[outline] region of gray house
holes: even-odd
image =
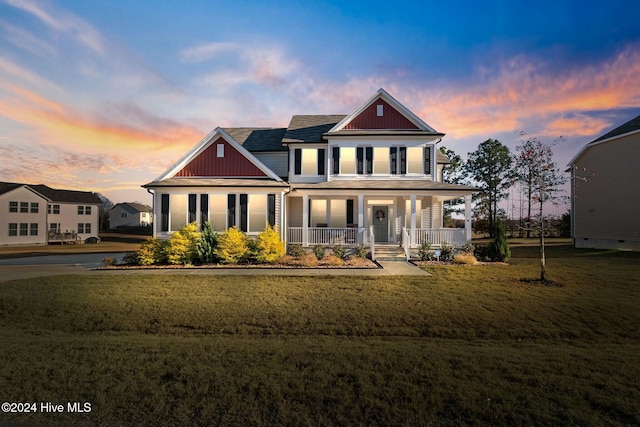
[[[571,175],[571,188],[572,234],[575,246],[579,248],[596,248],[640,251],[640,175],[637,162],[640,157],[640,115],[626,123],[612,130],[584,146],[569,164]]]

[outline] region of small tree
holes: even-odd
[[[247,236],[235,227],[231,227],[218,235],[218,245],[214,252],[222,263],[235,264],[244,260],[249,256],[250,252],[249,244]]]
[[[217,234],[214,230],[212,222],[206,221],[204,224],[201,239],[197,249],[198,257],[200,261],[204,264],[210,264],[219,260],[215,253],[215,250],[217,246]]]
[[[258,262],[273,263],[280,259],[285,253],[285,247],[278,232],[273,227],[266,223],[265,229],[257,236],[256,243],[256,249],[257,251],[256,258]]]
[[[502,221],[499,217],[496,222],[496,230],[494,238],[490,243],[488,249],[488,255],[490,260],[496,262],[505,262],[509,260],[511,254],[509,246],[507,241],[505,228]]]
[[[189,264],[193,262],[197,259],[197,248],[201,237],[201,233],[198,230],[196,223],[190,223],[182,228],[178,231],[172,234],[169,240],[167,251],[167,256],[169,264]]]

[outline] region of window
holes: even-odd
[[[17,236],[18,234],[18,224],[16,223],[9,223],[8,226],[8,235],[11,236]]]
[[[55,214],[59,214],[60,212],[60,205],[56,204],[53,205],[53,209],[52,213]]]
[[[407,169],[406,160],[406,147],[390,147],[390,164],[391,174],[406,174],[406,167]]]
[[[354,174],[356,165],[356,147],[340,147],[340,174]]]
[[[165,232],[169,231],[169,210],[170,206],[169,199],[169,194],[161,194],[161,231]]]
[[[357,174],[372,174],[373,170],[373,147],[358,147],[356,152],[357,154]]]
[[[12,213],[17,213],[18,211],[18,202],[16,201],[10,201],[9,204],[9,212]]]
[[[381,104],[376,106],[377,108],[377,115],[378,117],[382,117],[384,112],[384,105]]]
[[[171,207],[170,212],[170,231],[177,231],[184,227],[187,223],[188,198],[186,194],[172,194],[170,203]]]
[[[77,214],[80,215],[84,215],[84,206],[77,206]]]
[[[269,225],[273,227],[275,226],[276,218],[276,195],[274,194],[268,194],[267,199],[267,220]]]
[[[224,231],[226,227],[227,215],[227,194],[212,194],[209,196],[210,212],[210,220],[213,224],[214,230],[217,231]]]
[[[329,201],[330,205],[330,226],[336,228],[345,228],[347,223],[346,218],[346,201],[338,199],[332,199]]]
[[[327,200],[321,199],[314,200],[308,199],[311,204],[310,214],[309,218],[311,223],[310,226],[313,227],[317,227],[321,224],[327,224]]]
[[[203,227],[205,223],[209,220],[209,200],[208,194],[201,194],[200,197],[200,210],[201,224]]]
[[[234,194],[229,194],[227,197],[227,226],[228,228],[232,227],[236,225],[236,221],[235,217],[236,211],[236,195]]]
[[[30,235],[33,236],[37,236],[38,234],[38,223],[30,223]]]
[[[424,159],[423,161],[424,153],[424,149],[421,147],[409,147],[407,150],[407,173],[414,174],[423,174],[423,167]]]
[[[340,172],[340,148],[338,147],[332,147],[333,174],[339,174]]]
[[[318,158],[319,150],[315,149],[302,149],[302,171],[301,171],[303,175],[318,175],[318,166],[319,160]]]
[[[91,223],[85,223],[85,233],[90,234],[92,232],[91,229]]]
[[[26,223],[20,223],[20,236],[27,236],[28,234],[28,224]]]
[[[216,145],[216,152],[217,158],[223,158],[224,156],[224,144],[221,143]]]
[[[196,204],[197,198],[196,194],[189,194],[188,197],[188,224],[192,223],[196,221]]]
[[[253,232],[258,232],[263,230],[268,219],[266,216],[267,214],[267,196],[263,194],[250,194],[248,199],[249,205],[249,226],[248,231]]]
[[[23,213],[28,213],[29,211],[29,203],[27,202],[20,202],[20,212]]]
[[[83,234],[85,232],[84,229],[84,223],[78,223],[77,228],[78,235],[79,234]]]
[[[427,174],[431,174],[431,147],[425,147],[424,152],[424,173]]]
[[[90,206],[86,206],[85,209],[85,215],[91,215],[92,209],[92,207]]]
[[[50,232],[56,234],[54,233],[58,233],[60,226],[59,228],[59,224],[55,223],[51,223],[50,226]]]
[[[30,212],[33,213],[38,213],[39,211],[39,203],[37,202],[31,202],[30,207]]]
[[[317,175],[325,175],[326,171],[325,172],[326,166],[325,168],[326,157],[325,159],[326,154],[326,150],[322,148],[318,149],[317,156]]]
[[[122,218],[127,218],[127,214],[128,216],[127,212],[122,212],[121,215]]]
[[[389,174],[389,147],[374,147],[373,150],[373,172],[376,174]]]
[[[297,148],[295,149],[294,150],[294,174],[299,176],[302,172],[302,149]]]

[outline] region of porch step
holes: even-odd
[[[406,256],[402,247],[400,247],[397,245],[375,245],[375,256],[376,260],[385,261],[406,261]]]

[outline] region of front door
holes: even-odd
[[[374,227],[375,241],[377,243],[388,243],[388,226],[389,222],[388,215],[388,206],[373,206],[373,213],[372,223]]]

